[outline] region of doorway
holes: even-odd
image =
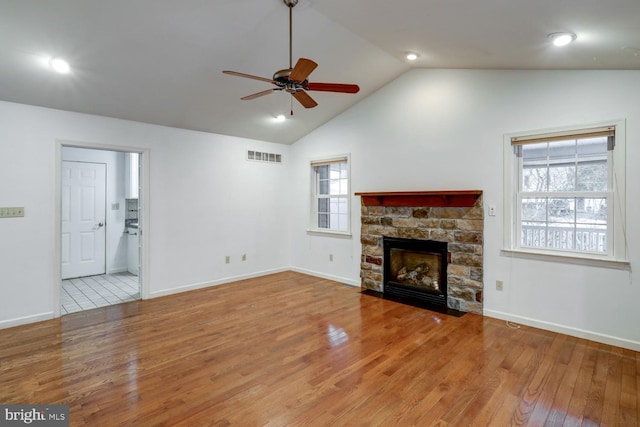
[[[141,153],[61,145],[60,208],[60,315],[141,299],[141,220],[140,186]]]

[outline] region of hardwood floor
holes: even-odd
[[[60,319],[0,330],[0,404],[69,404],[71,425],[112,426],[118,425],[313,426],[343,425],[406,426],[503,426],[511,425],[552,426],[638,426],[640,422],[640,353],[531,328],[510,329],[501,321],[470,314],[457,318],[360,294],[359,289],[292,272],[288,272],[152,300],[132,302],[68,315]]]

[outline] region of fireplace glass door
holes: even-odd
[[[398,297],[411,300],[416,300],[440,306],[447,307],[447,271],[448,259],[447,242],[427,240],[394,238],[384,236],[383,241],[384,258],[383,265],[384,286],[383,291],[385,295]]]
[[[442,295],[440,288],[442,281],[440,267],[442,260],[442,255],[435,253],[410,251],[412,250],[396,249],[390,249],[390,280],[398,284],[418,288],[423,291]]]

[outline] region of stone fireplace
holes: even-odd
[[[460,311],[482,314],[483,288],[483,212],[481,191],[439,191],[435,192],[409,192],[355,193],[362,198],[361,217],[361,242],[362,246],[361,263],[361,281],[363,289],[396,296],[409,294],[409,298],[417,297],[412,292],[421,293],[427,302]]]

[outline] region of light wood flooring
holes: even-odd
[[[360,294],[359,289],[292,272],[288,272],[146,301],[138,301],[71,314],[51,321],[0,330],[0,404],[69,404],[71,425],[112,426],[209,426],[509,426],[638,426],[640,421],[640,353],[527,327],[512,330],[501,321],[470,314],[457,318]]]

